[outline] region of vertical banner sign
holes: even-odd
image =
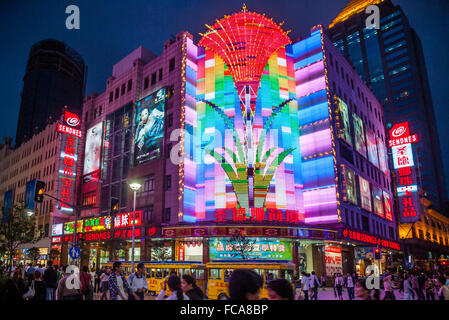
[[[361,204],[362,208],[370,212],[372,212],[371,194],[370,190],[370,186],[369,182],[360,176],[359,177],[360,190]]]
[[[337,247],[330,246],[326,246],[325,249],[325,262],[326,274],[327,276],[331,276],[335,274],[336,273],[342,273],[342,253],[341,248]]]
[[[418,136],[415,134],[411,135],[410,132],[408,122],[406,122],[397,124],[390,129],[390,136],[389,145],[392,150],[394,170],[397,170],[397,190],[400,214],[400,223],[413,223],[417,221],[421,218],[421,207],[417,183],[417,179],[413,156],[412,143],[418,142]]]
[[[341,140],[342,139],[352,146],[351,130],[349,114],[347,104],[339,98],[337,98],[338,106],[339,117],[338,128],[338,136]]]
[[[342,166],[343,176],[344,177],[343,182],[343,201],[352,203],[353,204],[357,205],[356,180],[356,176],[354,172],[346,166],[344,165],[340,165]]]
[[[35,210],[34,193],[35,193],[36,183],[37,179],[32,179],[34,180],[29,181],[26,183],[25,200],[25,208],[29,210]]]
[[[88,129],[86,135],[86,140],[84,160],[83,174],[84,176],[89,175],[94,179],[98,180],[99,176],[100,163],[101,157],[101,151],[103,136],[103,122],[101,122]]]
[[[64,132],[58,131],[62,133],[60,151],[60,157],[58,166],[57,197],[66,203],[73,204],[75,201],[75,192],[76,166],[78,158],[78,147],[81,134],[74,134],[70,133],[78,131],[66,130]],[[65,110],[64,119],[64,126],[72,128],[74,130],[79,130],[80,124],[80,119],[76,114],[66,111]],[[55,203],[55,211],[64,214],[73,212],[73,208],[60,201],[59,203]]]
[[[3,210],[2,223],[5,223],[8,215],[11,213],[12,208],[13,190],[9,190],[5,192],[4,197],[3,206]]]
[[[383,197],[385,213],[385,218],[390,221],[394,220],[393,219],[392,206],[391,200],[391,197],[388,193],[384,192],[383,193]]]

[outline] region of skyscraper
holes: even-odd
[[[15,146],[17,147],[31,138],[34,134],[43,130],[49,122],[57,121],[60,117],[64,106],[68,106],[72,110],[78,112],[82,111],[82,102],[84,91],[86,68],[85,64],[81,56],[75,51],[62,42],[51,39],[47,39],[39,42],[32,46],[28,61],[25,75],[23,79],[24,83],[21,95],[21,104],[16,135],[16,139]]]
[[[334,44],[347,59],[352,63],[355,70],[372,90],[384,107],[387,129],[396,123],[409,121],[412,130],[419,134],[419,141],[414,148],[415,159],[418,159],[418,168],[421,188],[436,207],[441,207],[447,196],[440,146],[432,100],[421,41],[400,7],[395,5],[389,0],[351,0],[341,13],[336,17],[329,27],[329,33]],[[375,29],[366,29],[366,20],[369,15],[364,12],[369,5],[377,5],[380,10],[380,26]]]

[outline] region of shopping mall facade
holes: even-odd
[[[391,265],[401,256],[396,218],[393,208],[393,195],[386,142],[387,137],[382,107],[351,66],[324,34],[322,26],[313,27],[308,37],[293,42],[274,21],[245,10],[225,17],[209,28],[197,45],[189,33],[181,32],[164,44],[163,54],[157,56],[141,46],[116,64],[103,92],[85,97],[82,116],[84,148],[79,153],[84,168],[77,180],[81,204],[92,207],[81,212],[77,227],[78,241],[82,252],[81,265],[98,266],[112,260],[131,261],[133,193],[128,184],[135,179],[143,185],[136,195],[135,240],[135,261],[195,261],[203,264],[212,261],[259,261],[294,262],[296,272],[306,271],[331,276],[336,272],[364,272],[366,266],[373,263],[373,247],[382,249],[381,269]],[[68,249],[73,241],[74,222],[72,218],[53,220],[51,246],[61,252],[57,263],[69,264]],[[119,210],[111,210],[111,198],[117,199]]]

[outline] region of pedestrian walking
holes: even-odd
[[[68,266],[64,266],[62,269],[64,275],[62,279],[59,281],[56,293],[57,300],[82,300],[82,296],[80,290],[76,288],[75,281],[80,281],[74,278],[78,275],[70,273]]]
[[[294,300],[294,291],[293,291],[291,283],[287,280],[282,278],[278,278],[273,280],[268,283],[267,288],[269,300]]]
[[[58,281],[57,277],[57,273],[53,267],[53,265],[52,261],[48,261],[47,264],[47,268],[43,276],[43,280],[45,281],[46,289],[46,300],[54,300],[55,295],[55,291],[57,287]]]
[[[12,277],[11,277],[7,280],[6,284],[3,289],[3,292],[0,293],[0,298],[6,300],[23,300],[23,295],[25,292],[25,285],[24,281],[22,277],[22,271],[19,267],[15,267],[13,273]]]
[[[345,280],[345,285],[347,289],[348,295],[349,300],[354,300],[354,298],[355,292],[354,294],[355,281],[353,277],[353,276],[350,275],[350,273],[347,273]]]
[[[366,284],[366,280],[362,279],[358,279],[355,285],[355,296],[361,299],[362,300],[372,300],[371,293],[371,291],[367,288]]]
[[[396,300],[396,298],[394,292],[394,288],[392,282],[392,276],[390,275],[384,279],[384,299],[382,300]]]
[[[136,272],[131,274],[128,278],[128,282],[130,290],[130,294],[128,296],[128,300],[144,300],[144,295],[145,293],[148,289],[148,285],[145,276],[144,264],[140,262],[137,266],[137,270]]]
[[[324,291],[326,287],[326,284],[327,278],[325,274],[324,273],[321,277],[321,287],[323,290]]]
[[[449,287],[449,271],[447,271],[444,273],[445,281],[445,285]]]
[[[100,279],[101,292],[102,294],[100,298],[100,300],[107,300],[108,285],[110,273],[110,271],[108,267],[105,267],[104,272],[101,274]]]
[[[82,292],[85,301],[86,300],[93,300],[93,292],[92,279],[92,275],[88,272],[88,268],[87,266],[83,266],[83,271],[80,275],[81,292]]]
[[[406,274],[405,274],[403,283],[404,291],[404,295],[403,300],[414,300],[415,293],[410,282],[410,275]]]
[[[435,300],[435,288],[436,288],[434,279],[430,277],[429,277],[425,283],[424,286],[426,298],[426,300]]]
[[[311,292],[312,290],[312,295],[311,300],[317,300],[318,298],[318,289],[320,286],[321,285],[319,280],[314,271],[313,270],[309,278],[309,285]]]
[[[337,292],[338,298],[341,300],[343,300],[343,297],[342,292],[344,284],[344,280],[342,276],[338,273],[337,273],[334,284],[334,286]]]
[[[181,283],[181,287],[184,293],[188,296],[190,300],[204,300],[205,298],[203,291],[196,284],[195,278],[187,274],[182,275]]]
[[[34,273],[34,278],[30,284],[30,288],[32,285],[35,293],[34,296],[30,298],[30,300],[34,300],[41,301],[48,300],[48,293],[47,289],[48,287],[45,281],[42,280],[42,276],[38,270],[37,269]]]
[[[165,296],[167,288],[167,284],[172,294],[172,295],[165,300],[190,300],[190,299],[187,295],[183,293],[181,286],[181,281],[179,277],[175,274],[171,274],[168,280],[164,281],[163,288],[160,292],[158,296],[157,295],[156,300],[163,300]]]
[[[443,276],[441,276],[437,278],[438,293],[439,300],[449,300],[449,288],[446,284],[445,286],[446,280]]]
[[[99,293],[100,291],[100,277],[102,273],[102,271],[101,270],[97,270],[95,273],[94,287],[94,291],[95,293]]]
[[[263,285],[263,280],[259,274],[252,270],[246,269],[236,269],[232,274],[230,279],[229,286],[230,300],[260,300],[260,290]]]
[[[337,292],[335,284],[337,275],[338,274],[334,273],[332,279],[332,285],[334,292],[334,297],[337,298]]]
[[[302,272],[301,285],[301,289],[303,293],[304,297],[304,300],[309,300],[309,291],[310,285],[308,275],[304,272]]]
[[[109,277],[109,281],[108,283],[110,295],[110,300],[127,300],[125,291],[129,293],[129,288],[128,283],[125,278],[122,274],[121,262],[114,262],[112,271]]]

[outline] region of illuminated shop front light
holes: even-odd
[[[77,155],[73,156],[74,155],[69,155],[64,152],[61,152],[60,157],[61,158],[63,158],[67,157],[73,159],[75,160],[73,161],[77,161],[78,159]]]

